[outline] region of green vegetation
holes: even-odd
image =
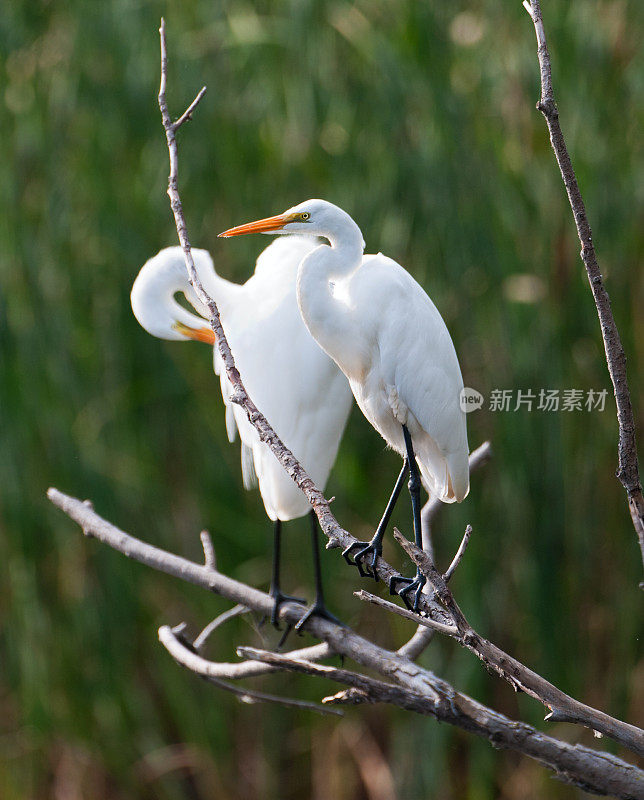
[[[536,102],[539,80],[533,27],[520,3],[398,0],[239,0],[207,2],[11,0],[0,14],[0,100],[4,156],[0,162],[0,549],[1,563],[0,796],[9,800],[33,798],[278,800],[370,798],[359,771],[390,768],[399,798],[573,798],[582,793],[552,782],[540,767],[434,722],[382,708],[350,709],[342,722],[270,707],[244,706],[179,669],[156,642],[157,625],[186,620],[195,631],[224,608],[222,601],[146,569],[84,538],[44,497],[49,484],[94,501],[97,511],[139,537],[197,559],[201,527],[212,530],[221,568],[258,586],[268,583],[271,535],[258,494],[241,490],[238,447],[227,444],[218,386],[207,347],[156,341],[140,328],[129,310],[129,288],[142,262],[177,239],[166,194],[167,154],[157,106],[159,17],[167,18],[170,65],[169,105],[178,115],[204,82],[209,90],[193,121],[179,133],[181,189],[193,244],[210,249],[220,274],[243,282],[265,240],[250,237],[222,244],[218,231],[319,195],[347,209],[361,225],[370,252],[383,251],[406,266],[434,298],[453,335],[466,383],[489,397],[494,388],[610,389],[596,315],[580,259],[571,215]],[[622,489],[616,480],[616,424],[610,392],[605,412],[478,411],[469,417],[470,445],[492,438],[496,458],[475,479],[466,503],[445,509],[435,530],[438,561],[447,564],[468,521],[474,525],[474,540],[453,584],[461,605],[480,631],[575,696],[634,723],[643,689],[639,647],[640,560]],[[627,353],[636,414],[642,410],[637,371],[643,352],[641,301],[644,69],[642,4],[634,0],[548,0],[545,11],[562,122],[587,205],[603,270]],[[362,539],[372,531],[399,465],[358,411],[353,412],[328,489],[338,520]],[[459,687],[508,714],[542,726],[543,709],[510,690],[451,642],[435,641],[423,661]],[[333,607],[342,617],[391,646],[402,643],[412,628],[352,599],[357,579],[335,552],[324,556]],[[286,529],[292,568],[285,589],[311,593],[305,520]],[[216,655],[232,660],[236,643],[274,642],[273,633],[239,620],[216,636]],[[282,677],[264,681],[269,689],[315,699],[329,693],[327,684]],[[590,733],[559,725],[555,734],[593,745]],[[408,509],[401,503],[396,523],[409,532]],[[391,544],[386,557],[403,563]]]

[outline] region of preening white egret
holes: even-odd
[[[206,291],[216,301],[231,349],[250,397],[321,489],[325,487],[351,406],[351,393],[344,375],[315,342],[302,321],[296,298],[296,279],[299,262],[317,246],[315,240],[307,237],[288,237],[272,243],[258,258],[254,275],[242,286],[218,276],[208,251],[192,249],[196,270]],[[240,431],[243,481],[247,489],[257,481],[268,517],[274,521],[273,573],[270,592],[274,600],[272,620],[276,626],[280,603],[296,599],[281,593],[280,583],[281,522],[305,516],[309,511],[316,584],[316,600],[309,612],[325,614],[317,539],[318,523],[305,496],[286,473],[266,444],[262,443],[242,408],[231,402],[232,389],[215,346],[214,369],[220,377],[229,441]],[[141,326],[156,337],[174,340],[196,339],[215,345],[214,334],[205,320],[185,310],[174,297],[181,292],[198,313],[208,315],[190,285],[181,248],[175,246],[161,251],[143,266],[130,292],[133,311]]]
[[[326,239],[329,244],[320,244],[302,256],[297,275],[297,299],[301,314],[312,336],[345,373],[361,411],[390,446],[403,456],[403,466],[391,497],[372,540],[368,544],[358,543],[344,551],[348,562],[357,565],[361,574],[376,577],[375,564],[381,553],[384,532],[408,471],[416,543],[421,547],[420,488],[421,478],[429,492],[447,503],[463,501],[469,490],[468,449],[465,416],[459,400],[463,382],[457,356],[445,323],[430,298],[405,269],[382,254],[364,255],[364,241],[359,227],[347,213],[329,202],[316,199],[299,204],[279,215],[233,228],[219,235],[225,237],[253,233],[305,234]],[[396,578],[390,586],[416,611],[424,579],[418,571],[415,578]],[[364,572],[366,556],[372,556]]]

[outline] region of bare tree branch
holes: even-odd
[[[523,4],[533,20],[537,39],[541,81],[541,96],[537,106],[544,116],[549,130],[551,143],[568,196],[581,246],[581,257],[585,267],[598,314],[604,345],[607,364],[615,395],[619,432],[617,476],[627,492],[630,513],[637,535],[644,563],[644,499],[639,475],[634,418],[627,378],[625,354],[598,263],[585,207],[560,125],[558,109],[554,98],[550,59],[539,0],[524,0]]]
[[[365,590],[359,590],[352,593],[360,600],[365,601],[389,611],[403,618],[416,623],[421,627],[431,630],[433,632],[439,632],[454,638],[459,638],[459,629],[454,625],[445,625],[428,617],[421,617],[416,613],[389,601]],[[399,649],[398,654],[403,655]]]
[[[182,666],[219,687],[238,696],[241,701],[245,703],[266,702],[299,709],[314,711],[318,713],[338,715],[342,716],[342,712],[323,705],[239,687],[226,681],[221,677],[241,677],[241,675],[230,676],[224,665],[209,661],[203,658],[187,645],[177,633],[177,628],[173,629],[168,626],[162,626],[159,630],[158,635],[161,642],[175,660]],[[258,674],[250,669],[249,673]]]
[[[394,536],[432,586],[436,595],[450,614],[452,623],[458,630],[457,635],[444,631],[477,656],[490,668],[511,684],[515,689],[519,689],[545,705],[551,713],[545,719],[572,722],[583,725],[613,739],[639,755],[644,757],[644,731],[635,726],[625,723],[584,704],[566,694],[474,631],[456,602],[444,578],[434,565],[430,557],[413,543],[408,540],[395,528]]]
[[[206,86],[204,86],[184,113],[172,126],[175,133],[186,121],[192,120],[192,115],[198,104],[206,92]]]
[[[251,611],[247,607],[240,604],[237,604],[232,608],[221,614],[209,623],[201,632],[197,638],[193,641],[193,648],[197,653],[201,653],[207,641],[213,632],[230,620]]]
[[[335,681],[360,690],[368,695],[372,702],[385,702],[422,713],[428,711],[428,707],[422,696],[405,690],[398,686],[362,674],[351,670],[313,663],[302,659],[295,658],[290,654],[281,654],[250,647],[237,647],[237,653],[240,657],[262,662],[272,666],[277,669],[284,669],[325,678]],[[434,706],[433,702],[429,713],[433,713]]]
[[[402,645],[397,651],[398,654],[411,660],[416,660],[424,651],[428,647],[432,640],[436,631],[431,627],[418,624],[416,630],[409,640]]]
[[[465,531],[462,541],[452,561],[443,576],[446,583],[448,583],[461,561],[464,555],[472,533],[472,526],[468,524]]]
[[[386,686],[396,685],[406,693],[397,697],[408,703],[411,710],[418,710],[490,740],[494,746],[508,748],[527,755],[555,772],[560,779],[597,793],[625,798],[643,797],[640,790],[644,783],[644,772],[609,754],[577,745],[573,746],[546,735],[532,727],[510,719],[458,692],[448,682],[393,652],[385,650],[348,629],[321,618],[311,617],[306,629],[337,653],[368,669],[373,670],[386,679]],[[273,602],[269,595],[232,579],[209,567],[195,563],[138,540],[101,518],[90,506],[51,488],[47,494],[52,502],[80,525],[87,536],[96,538],[133,559],[225,597],[263,615],[270,614]],[[298,604],[284,603],[279,616],[294,625],[304,611]],[[183,648],[177,651],[183,664],[192,663],[192,657],[201,658],[179,641]],[[295,652],[279,657],[300,662],[307,652]],[[367,681],[360,687],[351,687],[369,694],[374,686]],[[523,667],[513,660],[508,668]],[[614,719],[616,727],[626,725]],[[346,692],[343,698],[346,703],[350,695]]]
[[[276,671],[264,663],[246,661],[242,663],[217,663],[220,670],[219,676],[230,679],[237,680],[241,678],[254,677]],[[220,615],[205,627],[192,644],[192,648],[200,655],[205,646],[207,640],[214,631],[230,620],[252,610],[245,606],[238,604]],[[291,651],[287,655],[294,658],[305,659],[309,661],[317,661],[331,656],[335,654],[326,642],[313,646]],[[171,630],[176,634],[176,627]]]

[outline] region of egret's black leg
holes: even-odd
[[[306,603],[304,599],[282,594],[280,586],[280,568],[281,546],[281,527],[282,523],[279,519],[274,522],[274,542],[273,557],[272,578],[269,593],[274,602],[271,614],[271,622],[274,627],[279,630],[278,614],[281,604],[286,601],[291,601],[301,603]]]
[[[403,424],[403,432],[410,472],[410,476],[408,485],[410,493],[413,517],[413,525],[416,545],[422,549],[421,510],[420,503],[420,491],[421,485],[420,474],[414,453],[411,437],[407,428]],[[391,579],[389,586],[391,594],[399,594],[409,609],[415,612],[418,610],[418,605],[422,589],[426,582],[426,578],[422,574],[418,568],[415,578],[395,577]],[[397,584],[403,584],[403,588],[398,589]],[[410,594],[413,599],[409,601]]]
[[[382,553],[382,540],[402,487],[409,467],[408,458],[403,458],[403,465],[381,520],[373,537],[369,543],[355,542],[343,551],[343,555],[347,563],[358,568],[361,577],[373,577],[377,582],[378,578],[375,567],[377,559]],[[363,561],[371,552],[372,556],[367,565],[363,565]],[[353,561],[351,559],[351,553],[356,550]]]
[[[318,543],[318,521],[314,511],[312,509],[309,514],[310,524],[316,594],[314,602],[294,627],[297,632],[301,628],[311,615],[321,616],[329,620],[338,624],[343,625],[344,624],[328,611],[325,604],[322,580],[320,559]]]

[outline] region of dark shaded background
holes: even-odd
[[[427,719],[380,707],[349,710],[342,722],[270,707],[244,706],[177,668],[155,639],[158,625],[186,620],[195,631],[226,606],[223,601],[135,564],[89,540],[44,499],[49,484],[94,501],[97,510],[126,530],[189,557],[199,558],[198,530],[211,528],[222,568],[241,580],[267,586],[271,534],[258,495],[241,490],[238,447],[226,443],[220,396],[207,347],[155,341],[132,318],[128,297],[133,277],[147,257],[177,240],[165,191],[168,158],[157,106],[159,16],[167,18],[170,60],[169,104],[178,115],[205,82],[209,91],[193,122],[180,133],[181,189],[193,244],[210,249],[221,274],[240,282],[248,277],[263,240],[217,241],[218,231],[319,195],[345,207],[361,225],[370,252],[383,251],[405,265],[431,294],[451,330],[467,384],[489,395],[493,388],[610,388],[595,311],[580,259],[572,220],[542,118],[536,111],[538,76],[533,27],[520,3],[394,0],[222,2],[45,2],[11,0],[0,14],[0,92],[3,157],[0,161],[0,555],[1,559],[0,794],[3,798],[217,800],[244,798],[574,798],[582,793],[556,783],[537,765]],[[477,412],[468,417],[471,447],[491,437],[496,455],[461,506],[446,508],[435,531],[439,562],[446,565],[468,520],[476,533],[453,587],[476,628],[574,696],[630,721],[643,723],[644,669],[640,661],[640,561],[616,467],[616,423],[611,395],[605,413]],[[627,353],[636,414],[640,409],[638,363],[643,347],[641,304],[644,73],[642,5],[634,0],[546,0],[544,9],[562,121],[592,223],[601,265]],[[353,412],[328,491],[341,524],[364,539],[375,525],[399,463],[357,411]],[[466,693],[543,728],[543,709],[513,691],[452,642],[435,641],[422,660]],[[401,644],[412,628],[352,599],[356,578],[335,552],[324,555],[334,609],[361,631],[392,647]],[[311,594],[303,519],[289,527],[290,589]],[[273,633],[240,620],[218,634],[212,652],[233,659],[235,643],[274,643]],[[276,676],[261,686],[312,700],[330,693],[332,685]],[[593,745],[590,733],[568,726],[549,726],[556,736]],[[396,522],[410,528],[404,504]],[[392,546],[385,555],[403,564]]]

